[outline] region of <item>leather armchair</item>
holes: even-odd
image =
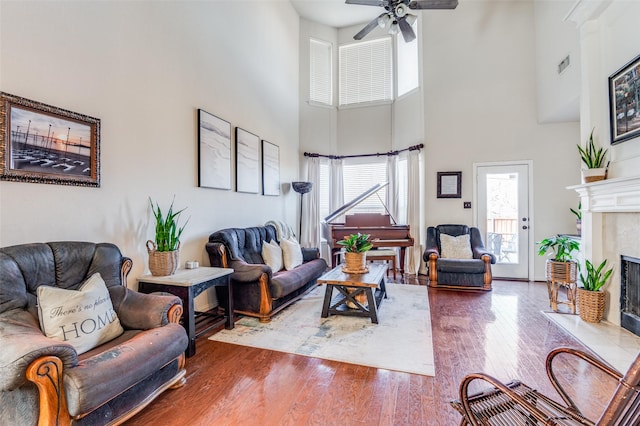
[[[19,245],[0,249],[0,379],[0,425],[76,425],[119,424],[136,414],[164,390],[184,384],[184,352],[188,344],[185,330],[178,322],[182,312],[181,300],[175,296],[142,294],[126,288],[126,277],[133,263],[113,244],[82,242],[53,242]],[[73,346],[63,341],[47,338],[40,328],[36,304],[38,287],[44,285],[74,290],[96,272],[100,273],[106,285],[114,309],[124,330],[123,335],[79,355]]]
[[[485,249],[479,229],[465,225],[457,225],[447,224],[427,228],[426,249],[423,256],[429,270],[429,285],[433,287],[472,290],[491,290],[492,276],[491,267],[496,261],[495,256]],[[441,257],[442,249],[440,238],[440,234],[447,234],[455,237],[469,233],[472,255],[473,259],[459,259],[445,258]]]

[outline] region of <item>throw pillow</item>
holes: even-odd
[[[78,290],[71,290],[48,286],[39,286],[37,294],[38,310],[41,328],[47,337],[67,342],[74,346],[79,355],[119,336],[124,331],[113,307],[108,290],[100,274],[96,273],[89,278]]]
[[[267,244],[266,240],[262,245],[262,256],[265,263],[271,268],[274,273],[281,270],[283,266],[283,257],[281,247],[273,240]]]
[[[288,239],[281,239],[280,246],[282,249],[285,270],[291,270],[303,263],[303,257],[301,248],[299,243],[293,236]]]
[[[470,244],[470,234],[464,234],[456,237],[446,234],[440,234],[440,240],[442,252],[441,254],[441,258],[463,259],[472,259],[473,255]]]

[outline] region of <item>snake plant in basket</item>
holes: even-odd
[[[178,222],[179,216],[186,208],[174,212],[173,207],[175,199],[173,200],[165,216],[158,203],[154,203],[149,197],[149,202],[156,222],[155,227],[155,241],[151,240],[147,240],[147,248],[149,255],[149,269],[152,275],[161,276],[172,275],[177,269],[179,262],[180,237],[188,221],[183,225],[179,227]]]
[[[601,288],[606,284],[613,271],[612,268],[605,270],[607,260],[604,260],[599,266],[595,267],[589,260],[585,260],[585,272],[583,275],[581,267],[580,277],[583,287],[578,289],[578,309],[581,319],[587,322],[597,323],[603,319],[606,299],[606,294]]]

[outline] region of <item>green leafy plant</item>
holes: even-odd
[[[613,271],[613,267],[604,271],[607,262],[606,258],[597,268],[588,260],[585,261],[586,274],[583,274],[581,267],[580,280],[582,281],[584,290],[591,291],[599,291],[606,283]]]
[[[546,255],[553,256],[553,261],[566,262],[573,260],[572,252],[579,250],[579,243],[575,240],[567,236],[555,236],[553,237],[546,238],[539,242],[538,254],[541,256]]]
[[[189,220],[179,228],[177,222],[180,214],[187,208],[184,208],[176,212],[173,211],[174,198],[165,216],[162,211],[158,203],[155,203],[149,198],[150,205],[156,221],[155,232],[155,236],[156,250],[159,252],[164,252],[177,250],[180,242],[179,240],[185,227]]]
[[[596,150],[595,143],[593,137],[594,128],[592,130],[590,136],[585,148],[578,144],[577,147],[579,151],[581,158],[582,162],[586,165],[588,169],[600,168],[604,167],[604,163],[606,155],[608,150],[600,147]]]
[[[356,234],[352,234],[344,237],[344,239],[336,243],[344,247],[347,252],[354,253],[360,253],[365,252],[371,249],[373,245],[369,240],[370,234],[365,234],[358,233]]]
[[[570,208],[570,211],[576,216],[577,220],[581,220],[582,216],[581,207],[581,202],[579,202],[577,210],[572,208]]]

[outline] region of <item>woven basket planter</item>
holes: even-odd
[[[592,323],[598,323],[604,318],[604,314],[606,298],[606,293],[602,291],[589,291],[582,288],[577,288],[577,300],[579,316],[584,321]]]
[[[366,261],[366,252],[357,253],[351,252],[345,252],[345,264],[342,269],[344,273],[350,273],[355,274],[368,272],[368,269]]]
[[[582,177],[584,183],[588,183],[602,180],[606,179],[607,169],[605,168],[595,168],[593,169],[582,169]]]
[[[179,264],[179,244],[177,250],[165,252],[159,252],[156,245],[153,241],[149,240],[146,243],[149,256],[149,270],[153,276],[164,276],[173,275],[177,269]]]
[[[546,277],[547,281],[553,282],[572,283],[576,282],[577,278],[577,263],[572,261],[566,262],[562,262],[548,259],[546,263]]]

